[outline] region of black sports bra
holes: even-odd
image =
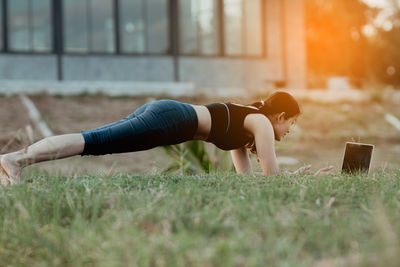
[[[211,130],[207,140],[206,141],[213,143],[219,148],[225,150],[237,149],[252,141],[253,137],[247,135],[244,129],[244,119],[248,114],[257,113],[264,114],[254,107],[230,103],[213,103],[211,104],[205,105],[208,109],[211,115]]]

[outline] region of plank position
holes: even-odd
[[[190,140],[200,140],[212,143],[221,149],[230,151],[237,174],[254,174],[249,157],[248,150],[256,154],[264,175],[276,175],[280,174],[275,152],[274,141],[280,141],[288,133],[300,114],[299,105],[292,95],[283,91],[277,91],[263,101],[257,102],[247,105],[243,105],[231,103],[213,103],[205,105],[194,105],[173,100],[159,100],[147,103],[141,106],[133,113],[119,121],[98,128],[77,133],[59,135],[45,138],[24,149],[11,153],[0,155],[0,180],[3,185],[14,184],[20,181],[21,170],[25,167],[35,163],[79,155],[102,155],[116,153],[122,153],[146,150],[159,146],[178,144]],[[310,169],[311,164],[299,169],[293,173],[302,173]],[[329,171],[333,167],[328,167],[319,170],[314,174],[319,174]]]

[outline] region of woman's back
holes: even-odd
[[[247,106],[231,103],[214,103],[212,104],[205,105],[209,111],[211,116],[211,128],[210,133],[206,141],[211,142],[221,149],[226,150],[236,149],[243,146],[253,140],[253,135],[244,128],[244,120],[248,114],[260,113],[259,109],[251,106]]]

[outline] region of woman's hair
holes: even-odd
[[[287,92],[283,91],[276,91],[265,100],[252,103],[250,105],[255,107],[259,109],[263,114],[268,115],[272,115],[278,113],[285,112],[285,119],[293,117],[301,113],[300,108],[297,102],[291,94]]]

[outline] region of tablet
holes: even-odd
[[[343,160],[342,168],[342,172],[348,173],[369,172],[374,145],[368,144],[359,143],[351,142],[347,142],[345,146],[345,150]]]

